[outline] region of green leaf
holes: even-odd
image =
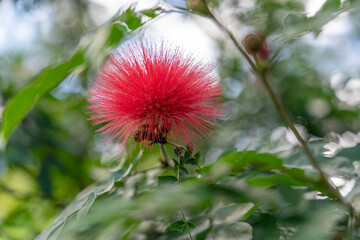
[[[176,159],[172,159],[174,163],[174,168],[175,168],[179,165],[177,160]]]
[[[194,229],[195,227],[196,226],[192,223],[187,221],[188,222],[186,222],[182,220],[177,220],[170,225],[164,230],[165,232],[169,231],[174,230],[184,233],[188,230],[185,228],[188,226],[189,228]]]
[[[360,160],[360,146],[358,143],[356,146],[349,148],[345,148],[340,150],[336,155],[337,157],[342,156],[340,157],[345,157],[351,160],[352,161],[356,161]]]
[[[321,14],[327,13],[331,12],[332,13],[340,9],[341,7],[341,0],[327,0],[322,6],[320,10],[316,13],[316,15]]]
[[[329,239],[329,232],[333,232],[333,229],[336,225],[336,221],[340,221],[338,220],[345,215],[344,209],[334,205],[326,206],[322,205],[322,208],[312,212],[312,216],[308,220],[306,224],[296,231],[296,233],[292,236],[291,240],[315,239],[319,239],[320,240],[324,239]],[[356,239],[358,238],[353,238]]]
[[[142,14],[134,12],[131,8],[119,15],[115,17],[95,31],[83,37],[80,42],[78,49],[70,59],[56,65],[45,68],[35,77],[31,83],[13,96],[7,103],[3,113],[0,137],[0,151],[4,150],[7,142],[12,133],[25,116],[36,104],[43,96],[55,88],[67,77],[71,74],[77,75],[88,68],[93,64],[97,65],[105,59],[129,31],[129,29],[133,31],[143,25]],[[154,12],[152,16],[156,16],[157,9],[149,9],[148,12]]]
[[[247,180],[248,183],[256,186],[271,187],[279,183],[283,183],[287,184],[291,186],[307,186],[307,183],[298,180],[288,176],[279,174],[273,174],[273,175],[261,177],[257,177]]]
[[[223,204],[215,209],[214,210],[212,215],[214,224],[221,224],[235,222],[241,220],[243,217],[254,205],[253,203],[243,203],[239,204],[235,203],[231,203],[229,204]]]
[[[198,165],[197,160],[196,162],[195,158],[191,158],[189,159],[184,163],[188,164],[193,165]]]
[[[260,207],[260,204],[256,204],[246,212],[241,219],[241,221],[243,221],[247,219],[249,217]]]
[[[174,230],[181,232],[185,232],[186,230],[185,226],[185,222],[182,220],[178,220],[176,221],[171,224],[164,230],[165,232],[169,231]]]
[[[140,150],[139,154],[136,157],[129,165],[127,168],[127,169],[122,168],[112,174],[112,178],[113,177],[115,182],[118,182],[122,180],[131,173],[131,172],[136,166],[136,165],[143,154],[143,150]]]
[[[215,235],[214,239],[239,240],[239,239],[244,240],[251,240],[253,236],[252,233],[252,228],[248,223],[242,222],[233,222],[235,223],[230,223],[218,225],[214,227],[214,235]]]
[[[220,161],[224,162],[233,166],[234,170],[234,171],[238,171],[242,169],[246,166],[251,166],[256,168],[265,169],[278,169],[282,168],[283,164],[283,160],[275,156],[270,154],[258,153],[254,151],[244,151],[246,152],[230,153],[222,156],[221,160]]]
[[[134,30],[141,26],[141,18],[130,8],[129,7],[119,18],[119,20],[122,22],[126,22],[126,23],[129,28],[129,29]]]
[[[176,177],[174,176],[158,176],[158,181],[160,182],[158,182],[160,186],[168,185],[172,185],[176,183],[178,181]]]
[[[142,11],[143,14],[151,18],[153,18],[157,16],[157,12],[159,11],[160,13],[162,10],[159,6],[158,8],[147,10]]]
[[[48,239],[48,235],[49,236],[55,233],[59,228],[61,226],[74,214],[77,213],[77,219],[81,218],[87,214],[97,198],[102,195],[110,191],[113,187],[115,181],[122,181],[125,177],[129,175],[134,168],[141,157],[142,157],[143,151],[141,150],[137,156],[129,165],[126,169],[121,169],[111,175],[109,180],[105,183],[97,186],[94,185],[87,188],[90,189],[89,193],[82,197],[74,201],[65,208],[60,214],[52,225],[51,225],[35,239],[37,240]]]
[[[187,151],[186,151],[183,158],[182,157],[181,165],[182,165],[188,161],[191,157],[191,154]]]
[[[79,218],[85,216],[88,212],[95,201],[96,197],[95,193],[93,192],[91,192],[87,200],[84,204],[82,208],[77,212],[77,218]]]
[[[174,152],[176,156],[180,156],[181,155],[182,149],[178,147],[175,147]]]
[[[188,223],[189,228],[194,229],[195,229],[196,226],[191,222],[187,221],[187,225]]]
[[[184,167],[180,167],[180,174],[183,175],[189,175],[189,174],[188,170]]]
[[[5,143],[15,128],[22,120],[27,113],[37,102],[40,98],[56,87],[77,67],[81,65],[84,61],[84,57],[82,51],[77,51],[71,59],[60,64],[56,65],[52,67],[48,67],[41,71],[39,75],[27,86],[15,95],[7,104],[3,113],[0,139],[1,145],[5,145]]]

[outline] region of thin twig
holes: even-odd
[[[230,30],[227,29],[217,18],[213,13],[211,9],[209,8],[206,0],[203,0],[203,1],[207,8],[209,12],[211,18],[219,27],[221,29],[226,32],[226,33],[235,45],[240,52],[245,58],[250,65],[253,71],[257,72],[258,70],[256,69],[258,69],[256,65],[252,60],[245,50],[237,41],[235,37]]]
[[[189,236],[191,240],[193,240],[193,238],[191,234],[189,226],[184,214],[183,210],[181,208],[181,212],[183,219],[184,223],[185,221],[185,226],[187,230]]]
[[[168,144],[173,146],[176,147],[186,150],[186,147],[183,146],[179,144],[172,142],[167,142]]]
[[[331,184],[327,176],[324,172],[311,152],[310,149],[305,141],[301,136],[295,127],[288,113],[282,103],[273,90],[270,84],[270,76],[267,70],[265,71],[260,71],[259,69],[251,59],[242,46],[238,42],[235,38],[231,31],[226,28],[221,22],[220,23],[208,7],[210,16],[214,21],[230,38],[241,54],[243,55],[250,65],[255,74],[256,74],[264,85],[279,114],[285,123],[292,131],[296,137],[303,149],[311,164],[319,173],[321,182],[325,185],[327,189],[331,194],[333,198],[347,206],[352,217],[354,214],[354,210],[351,204],[347,202],[335,186]],[[207,6],[206,0],[203,0],[206,5]]]
[[[333,196],[342,202],[344,201],[343,197],[340,193],[329,181],[326,175],[323,171],[321,167],[313,155],[308,145],[302,137],[294,125],[288,113],[280,100],[273,90],[269,82],[270,78],[269,73],[264,73],[259,77],[262,82],[270,96],[279,114],[285,123],[291,130],[294,134],[298,141],[302,147],[311,164],[318,172],[322,181],[326,184]]]

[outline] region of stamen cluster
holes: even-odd
[[[169,47],[163,42],[136,39],[124,44],[120,49],[111,56],[99,72],[90,87],[89,108],[92,115],[91,120],[96,124],[103,124],[100,130],[108,142],[113,140],[124,145],[131,135],[136,142],[145,141],[150,144],[159,143],[166,143],[167,139],[180,140],[191,146],[194,142],[199,142],[201,138],[206,137],[211,133],[218,119],[222,116],[220,98],[222,91],[217,78],[214,67],[203,63],[179,48]]]

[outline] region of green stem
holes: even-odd
[[[188,223],[184,214],[183,210],[181,208],[180,212],[181,211],[182,216],[184,223],[185,221],[185,226],[188,234],[190,238],[190,240],[193,240],[193,238],[191,234],[190,229],[188,225]],[[180,159],[179,162],[177,166],[177,185],[178,187],[178,183],[179,185],[181,181],[181,174],[180,163]]]
[[[191,234],[190,229],[184,214],[183,210],[181,210],[182,218],[183,216],[183,221],[185,222],[185,226],[189,236],[191,240],[193,240],[193,238]]]
[[[185,221],[185,226],[188,234],[190,238],[190,240],[193,240],[193,238],[191,234],[190,229],[188,225],[188,223],[185,217],[183,210],[181,208],[180,212],[181,211],[182,216],[184,223]],[[169,158],[167,154],[166,150],[163,144],[160,144],[160,146],[164,159],[168,165],[169,162]],[[177,167],[177,184],[179,184],[181,180],[180,161]],[[178,144],[171,143],[171,145],[175,145],[176,146]],[[178,146],[180,146],[179,144]]]
[[[209,211],[209,218],[208,216],[210,227],[210,232],[212,239],[215,239],[214,226],[214,220],[212,216],[213,208],[213,207],[211,204]]]
[[[165,148],[163,144],[160,144],[160,148],[163,156],[164,158],[165,164],[168,166],[170,166],[170,160],[166,152]]]

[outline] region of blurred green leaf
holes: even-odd
[[[352,161],[356,161],[360,160],[360,146],[358,143],[356,146],[348,148],[344,148],[339,151],[336,155],[338,157],[345,157],[351,160]]]
[[[212,214],[214,224],[227,223],[235,222],[240,220],[244,218],[244,215],[250,211],[250,209],[252,209],[254,205],[253,203],[245,203],[239,204],[231,203],[224,206],[221,206],[215,209],[214,210]]]
[[[291,186],[307,186],[307,183],[305,182],[300,181],[288,176],[279,174],[274,174],[270,176],[258,177],[252,178],[246,181],[248,182],[248,183],[256,186],[271,187],[279,183],[282,183],[287,184]]]
[[[187,227],[194,229],[195,227],[196,226],[192,223],[188,221],[186,222],[182,220],[177,220],[171,224],[164,230],[165,232],[169,231],[174,230],[184,233],[187,231]]]
[[[184,166],[180,167],[180,173],[182,176],[185,175],[189,175],[189,174],[188,170],[184,167],[182,167]]]
[[[72,70],[73,70],[84,62],[83,52],[78,50],[71,59],[53,67],[49,67],[44,69],[30,84],[15,95],[7,104],[3,114],[3,120],[1,128],[0,145],[4,146],[6,142],[15,128],[21,121],[26,114],[36,103],[42,96],[46,94],[53,89],[70,74]]]
[[[143,150],[140,150],[137,156],[131,161],[127,167],[126,169],[125,166],[124,166],[116,171],[113,172],[111,176],[115,180],[113,181],[118,182],[122,180],[129,175],[136,166],[138,162],[143,155]]]
[[[0,150],[5,148],[7,142],[10,136],[16,127],[22,120],[27,113],[37,102],[43,96],[56,87],[68,76],[72,73],[76,75],[88,68],[94,63],[101,61],[110,53],[122,39],[129,30],[133,31],[143,25],[142,18],[143,14],[135,12],[130,8],[118,16],[116,16],[93,33],[86,36],[80,41],[79,48],[70,59],[54,66],[47,67],[38,74],[32,82],[9,100],[6,105],[3,115],[0,139]],[[158,8],[149,10],[146,12],[153,11],[155,17],[159,10]]]
[[[161,186],[166,185],[172,185],[176,183],[178,181],[176,177],[174,176],[158,176],[159,185]]]
[[[338,220],[343,216],[344,212],[340,211],[335,205],[330,205],[316,211],[311,214],[311,218],[309,218],[307,224],[300,229],[290,240],[295,240],[312,239],[321,240],[330,239],[333,234],[331,233],[332,229]]]
[[[249,217],[250,217],[253,212],[257,210],[260,206],[260,204],[256,204],[254,205],[245,213],[241,219],[243,221],[247,219]]]
[[[193,165],[198,165],[197,160],[196,162],[195,158],[191,158],[189,159],[184,163],[188,164]]]
[[[77,217],[80,218],[78,217],[83,217],[87,214],[94,202],[96,198],[96,196],[94,192],[91,192],[88,198],[87,199],[87,200],[80,209],[77,213]]]
[[[176,221],[171,224],[164,230],[165,232],[169,231],[174,230],[185,233],[186,231],[186,222],[185,222],[182,220],[178,220]]]
[[[97,198],[102,195],[109,192],[113,187],[115,181],[119,182],[129,175],[134,168],[141,157],[143,151],[141,150],[135,159],[128,165],[126,169],[119,169],[117,172],[110,176],[110,179],[106,183],[96,186],[95,184],[91,186],[84,190],[85,194],[79,193],[78,199],[69,204],[57,218],[53,224],[47,228],[44,232],[39,235],[36,239],[37,240],[47,239],[58,227],[66,222],[71,216],[77,212],[77,217],[78,219],[85,216],[88,212],[94,203]]]
[[[261,153],[258,153],[254,151],[243,151],[245,152],[231,153],[222,156],[220,161],[226,162],[234,167],[233,171],[238,171],[242,169],[246,166],[253,166],[257,168],[266,169],[278,169],[282,167],[283,165],[283,160],[273,155]]]
[[[261,212],[256,212],[256,214],[252,214],[247,220],[246,222],[247,222],[252,226],[253,232],[253,236],[252,240],[263,240],[267,239],[271,240],[280,239],[281,232],[277,223],[277,218],[273,214]]]
[[[252,228],[248,223],[242,222],[232,222],[234,223],[223,224],[215,226],[214,231],[215,239],[220,240],[249,240],[253,239],[252,236]]]

